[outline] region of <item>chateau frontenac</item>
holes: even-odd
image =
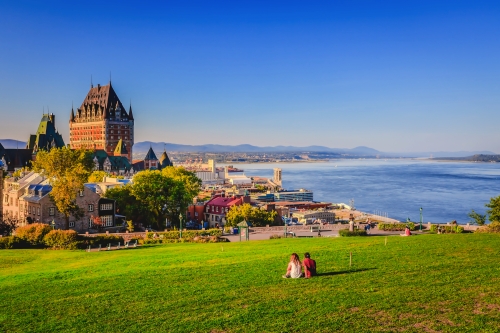
[[[128,160],[132,162],[132,147],[134,143],[134,119],[131,104],[127,112],[113,88],[111,82],[107,85],[103,86],[97,85],[95,88],[92,84],[88,93],[80,107],[76,111],[72,108],[69,122],[70,134],[70,145],[72,149],[85,148],[99,150],[103,150],[110,156],[114,155],[117,148],[125,152]]]

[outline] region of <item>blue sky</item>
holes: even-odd
[[[136,122],[136,141],[162,141],[185,144],[216,143],[220,144],[289,145],[320,145],[350,148],[363,145],[389,152],[422,151],[490,150],[499,153],[500,92],[500,4],[493,2],[469,1],[389,1],[275,2],[201,1],[164,2],[86,1],[76,5],[71,2],[0,1],[0,137],[27,140],[29,134],[35,132],[44,107],[56,114],[58,128],[68,142],[68,121],[72,103],[79,107],[89,88],[91,74],[94,84],[107,84],[111,72],[113,85],[125,106],[132,100]]]

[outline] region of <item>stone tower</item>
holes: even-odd
[[[127,152],[123,156],[127,157],[130,162],[132,159],[132,147],[134,143],[134,119],[131,105],[128,112],[127,112],[110,83],[105,86],[98,85],[94,88],[93,84],[81,105],[76,111],[72,108],[69,121],[70,133],[70,145],[72,149],[84,148],[101,150],[105,150],[108,155],[114,155],[118,145],[122,145],[126,149],[119,148],[120,152]]]
[[[282,186],[282,169],[280,168],[274,168],[273,171],[274,171],[273,176],[273,182],[278,185],[281,186]]]

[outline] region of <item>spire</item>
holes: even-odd
[[[110,72],[109,84],[111,87],[111,70]]]
[[[131,101],[130,100],[129,114],[128,116],[129,120],[134,120],[133,114],[132,111]]]
[[[74,122],[75,118],[74,110],[73,106],[73,102],[72,105],[72,106],[70,118],[70,122]]]
[[[93,88],[92,75],[91,76],[91,88]]]

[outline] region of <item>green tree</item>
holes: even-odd
[[[476,224],[480,226],[484,225],[486,221],[486,215],[484,214],[480,214],[476,212],[472,209],[471,212],[468,213],[468,216],[472,219],[471,223]]]
[[[127,183],[127,185],[119,187],[112,188],[106,191],[105,196],[106,198],[116,200],[117,213],[121,215],[125,215],[128,220],[132,220],[136,224],[141,223],[144,225],[150,221],[152,217],[149,211],[145,206],[133,193],[133,185]]]
[[[170,197],[176,184],[176,182],[172,179],[163,175],[161,171],[157,170],[146,170],[138,173],[134,176],[134,183],[132,187],[132,193],[145,207],[151,214],[154,221],[152,224],[157,228],[165,225],[164,223],[167,216],[168,216],[166,207],[170,204]]]
[[[166,214],[170,220],[176,224],[179,222],[179,214],[181,213],[184,215],[189,205],[193,203],[193,198],[197,196],[200,190],[202,182],[196,175],[194,172],[189,171],[182,167],[167,167],[161,170],[162,175],[172,180],[172,187],[168,197],[168,200],[166,204]]]
[[[83,215],[83,211],[76,203],[76,199],[78,191],[83,190],[84,184],[88,179],[94,167],[94,163],[92,159],[92,152],[84,149],[73,150],[66,147],[54,148],[49,152],[42,150],[38,151],[36,159],[33,163],[33,169],[47,177],[52,187],[50,194],[51,198],[59,212],[65,216],[65,229],[69,229],[69,217],[74,216],[77,220]]]
[[[269,212],[258,208],[253,207],[247,203],[245,204],[231,207],[229,211],[226,215],[226,226],[235,226],[239,223],[245,220],[249,222],[254,226],[260,226],[271,225],[274,223],[274,219],[277,213],[274,211]]]
[[[500,196],[490,198],[490,202],[484,205],[488,208],[487,212],[490,222],[496,221],[500,221]]]
[[[92,183],[103,182],[104,177],[109,177],[110,175],[110,174],[104,171],[93,171],[89,177],[88,180],[89,183]]]

